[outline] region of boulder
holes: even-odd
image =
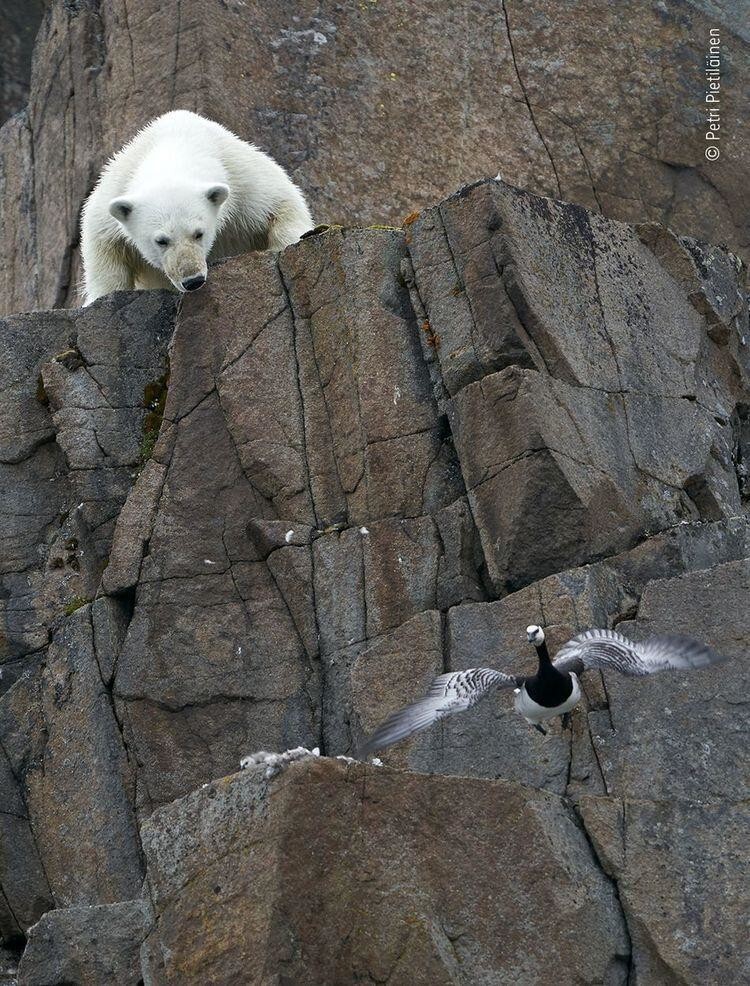
[[[502,981],[546,982],[555,977],[583,983],[625,984],[629,944],[614,888],[599,867],[581,829],[560,798],[507,783],[426,776],[315,758],[292,765],[274,780],[265,780],[263,766],[220,780],[153,814],[142,831],[156,920],[149,952],[160,957],[151,973],[154,983],[294,982],[299,984],[346,983],[368,979],[403,984],[450,984],[460,979],[486,984]]]

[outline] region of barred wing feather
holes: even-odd
[[[642,676],[666,670],[685,670],[702,668],[721,661],[724,657],[690,638],[677,635],[654,636],[643,642],[631,641],[615,630],[590,629],[574,637],[558,651],[553,662],[556,670],[580,673],[588,669],[602,669],[613,670],[629,676]]]
[[[435,679],[424,697],[390,716],[370,737],[361,749],[360,754],[365,757],[378,750],[389,746],[417,732],[427,728],[437,721],[449,715],[467,710],[495,689],[515,687],[522,680],[488,668],[474,668],[441,675]]]

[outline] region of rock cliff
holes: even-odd
[[[750,112],[750,59],[746,4],[737,0],[632,3],[625,9],[609,0],[583,0],[567,11],[543,0],[462,0],[437,6],[430,0],[363,0],[353,3],[299,1],[292,5],[254,0],[59,0],[49,4],[35,50],[28,107],[0,131],[0,221],[5,245],[0,259],[0,314],[74,304],[79,274],[77,225],[80,208],[108,156],[151,118],[176,107],[207,114],[274,155],[307,191],[318,222],[399,224],[410,212],[430,206],[462,184],[500,172],[506,180],[534,192],[573,201],[620,221],[660,221],[685,234],[722,244],[747,258],[750,170],[745,132]],[[706,161],[705,68],[713,28],[722,44],[721,158]],[[41,8],[39,0],[14,5],[14,25],[21,9]]]
[[[749,818],[750,354],[746,273],[749,167],[739,139],[747,116],[750,70],[742,4],[630,4],[586,0],[571,17],[538,2],[389,3],[281,5],[237,0],[70,0],[1,7],[2,105],[19,105],[31,28],[44,6],[26,107],[0,130],[0,433],[0,986],[268,985],[585,983],[612,986],[687,986],[750,981],[747,912]],[[271,151],[306,189],[319,221],[344,222],[275,256],[254,253],[219,263],[199,294],[121,293],[75,309],[78,211],[108,155],[149,118],[176,106],[204,112]],[[698,674],[640,681],[590,673],[569,729],[556,722],[546,739],[528,728],[502,696],[383,754],[384,767],[339,761],[391,710],[419,695],[436,673],[481,664],[518,671],[534,666],[523,629],[541,621],[554,648],[584,626],[614,626],[635,637],[668,630],[691,634],[729,655],[731,664]],[[722,158],[706,162],[702,109],[709,28],[720,28],[723,50]],[[269,779],[261,766],[236,773],[244,753],[302,745],[323,751]]]
[[[748,818],[748,601],[750,590],[750,340],[744,266],[734,255],[648,223],[633,227],[489,179],[467,186],[401,228],[330,229],[283,252],[236,257],[214,267],[206,289],[181,301],[160,292],[112,295],[87,308],[10,316],[0,332],[3,647],[0,707],[0,922],[10,961],[23,951],[18,986],[154,983],[542,983],[673,984],[740,981],[750,974],[745,924]],[[667,629],[692,634],[730,655],[732,664],[698,674],[637,681],[589,674],[584,706],[545,739],[528,728],[502,697],[383,755],[384,768],[336,761],[393,708],[419,694],[436,672],[478,664],[521,669],[534,664],[522,631],[538,619],[556,645],[585,625],[616,626],[636,636]],[[267,780],[261,767],[235,774],[243,753],[319,745],[324,755]]]

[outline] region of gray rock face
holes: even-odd
[[[0,575],[0,610],[4,615],[1,691],[8,687],[24,667],[23,655],[44,649],[65,611],[93,598],[110,551],[115,522],[160,425],[158,403],[167,368],[167,350],[175,308],[173,297],[156,294],[114,295],[92,309],[16,316],[3,323],[0,333],[0,390],[0,487],[5,517]]]
[[[138,900],[104,906],[67,908],[46,913],[30,932],[28,945],[19,968],[19,986],[65,986],[72,982],[95,986],[109,984],[113,986],[135,986],[143,981],[140,971],[139,949],[152,923],[146,903]]]
[[[596,864],[584,835],[558,798],[505,783],[428,777],[326,760],[293,765],[277,781],[263,781],[263,767],[224,779],[154,814],[143,829],[150,888],[160,919],[150,949],[164,958],[151,972],[155,983],[248,981],[313,983],[354,982],[364,979],[409,983],[497,982],[500,968],[504,981],[550,982],[562,964],[578,982],[625,983],[629,942],[612,886]],[[517,886],[533,886],[537,881],[550,887],[550,893],[527,897],[519,907]],[[539,948],[536,938],[539,925],[545,925],[545,948]],[[586,944],[571,950],[571,937]]]
[[[36,44],[28,111],[8,122],[0,137],[0,208],[6,248],[0,269],[0,313],[75,304],[79,268],[77,224],[81,206],[107,158],[151,118],[176,107],[207,114],[272,153],[308,192],[318,222],[397,224],[465,183],[500,172],[506,180],[537,193],[573,201],[617,220],[662,222],[681,232],[747,252],[749,166],[740,141],[749,112],[750,68],[744,6],[739,3],[674,5],[641,3],[628,8],[626,30],[619,6],[604,0],[588,0],[571,16],[542,2],[462,0],[439,14],[428,0],[351,4],[327,2],[295,12],[257,0],[206,5],[204,0],[141,0],[132,12],[114,0],[56,0],[45,19]],[[721,158],[705,160],[705,61],[712,28],[720,30],[723,58]]]
[[[686,519],[717,519],[737,514],[741,501],[731,454],[735,440],[731,417],[735,374],[748,371],[746,310],[725,316],[736,329],[725,337],[728,361],[716,361],[717,351],[685,292],[631,228],[609,223],[574,206],[544,202],[490,181],[451,198],[411,226],[410,249],[414,262],[415,284],[433,335],[441,341],[436,351],[441,378],[453,400],[451,422],[474,516],[478,519],[493,587],[507,591],[543,574],[631,546],[646,535]],[[500,419],[497,430],[483,426],[489,415]],[[739,292],[736,278],[730,296]]]
[[[750,587],[748,326],[744,267],[731,255],[647,224],[633,228],[487,180],[461,190],[401,230],[328,230],[275,256],[247,254],[216,265],[204,290],[181,301],[161,293],[113,295],[88,309],[9,317],[1,326],[0,481],[7,524],[2,541],[3,670],[0,703],[0,862],[0,928],[13,950],[30,940],[21,971],[29,982],[235,983],[251,968],[258,982],[507,982],[705,983],[710,965],[741,982],[746,959],[740,866],[747,840],[747,601]],[[590,673],[570,727],[541,738],[514,713],[507,694],[386,752],[385,763],[420,775],[321,762],[297,765],[272,783],[231,775],[245,752],[301,745],[347,755],[386,714],[422,693],[436,672],[479,665],[524,671],[533,663],[523,632],[531,620],[545,624],[553,649],[585,626],[617,626],[634,636],[665,631],[688,632],[726,653],[733,662],[710,671],[641,681]],[[86,946],[115,906],[139,899],[146,878],[156,924],[133,923],[96,949]],[[553,914],[553,951],[539,936]]]
[[[35,711],[40,719],[32,725],[31,737],[38,745],[33,758],[16,746],[17,734],[2,740],[16,776],[22,776],[25,800],[50,889],[57,906],[96,902],[114,902],[138,895],[142,879],[138,834],[132,807],[132,774],[116,718],[96,658],[91,607],[87,605],[72,615],[52,639],[44,663],[35,674],[39,703]],[[30,679],[35,672],[25,672]]]
[[[59,311],[7,319],[0,330],[2,397],[0,404],[0,484],[3,518],[0,578],[0,706],[0,798],[3,835],[0,916],[3,934],[13,941],[54,904],[113,902],[138,895],[142,878],[137,828],[132,806],[132,776],[108,690],[131,606],[125,598],[101,598],[91,607],[109,553],[116,519],[143,462],[144,442],[157,433],[160,419],[154,404],[155,385],[163,379],[175,305],[172,298],[147,295],[114,296],[87,311]]]
[[[4,0],[0,5],[0,123],[4,123],[6,119],[24,107],[29,95],[29,82],[31,71],[31,59],[35,38],[43,16],[45,7],[45,0],[31,0],[23,4],[14,3],[13,0]]]
[[[750,951],[742,941],[746,918],[747,859],[741,848],[750,831],[747,804],[705,800],[701,802],[642,800],[584,797],[581,806],[583,820],[606,870],[616,881],[632,941],[632,960],[639,982],[659,984],[741,981],[750,975]]]

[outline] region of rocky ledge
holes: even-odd
[[[18,984],[443,983],[547,982],[670,984],[740,981],[750,973],[743,900],[748,880],[748,601],[750,589],[750,340],[744,266],[732,255],[649,224],[633,228],[492,180],[470,185],[400,229],[328,229],[283,253],[239,256],[214,267],[206,289],[181,301],[161,293],[112,295],[89,308],[12,316],[0,329],[0,430],[2,674],[0,678],[0,920],[9,971],[25,947]],[[633,635],[668,630],[693,634],[733,657],[732,664],[696,675],[639,681],[589,675],[584,706],[545,739],[529,729],[501,697],[384,755],[385,769],[337,762],[390,710],[420,693],[436,672],[478,664],[522,669],[533,663],[522,633],[529,621],[543,622],[554,646],[585,625],[616,626]],[[245,752],[319,745],[326,757],[294,764],[271,781],[258,768],[231,777]]]

